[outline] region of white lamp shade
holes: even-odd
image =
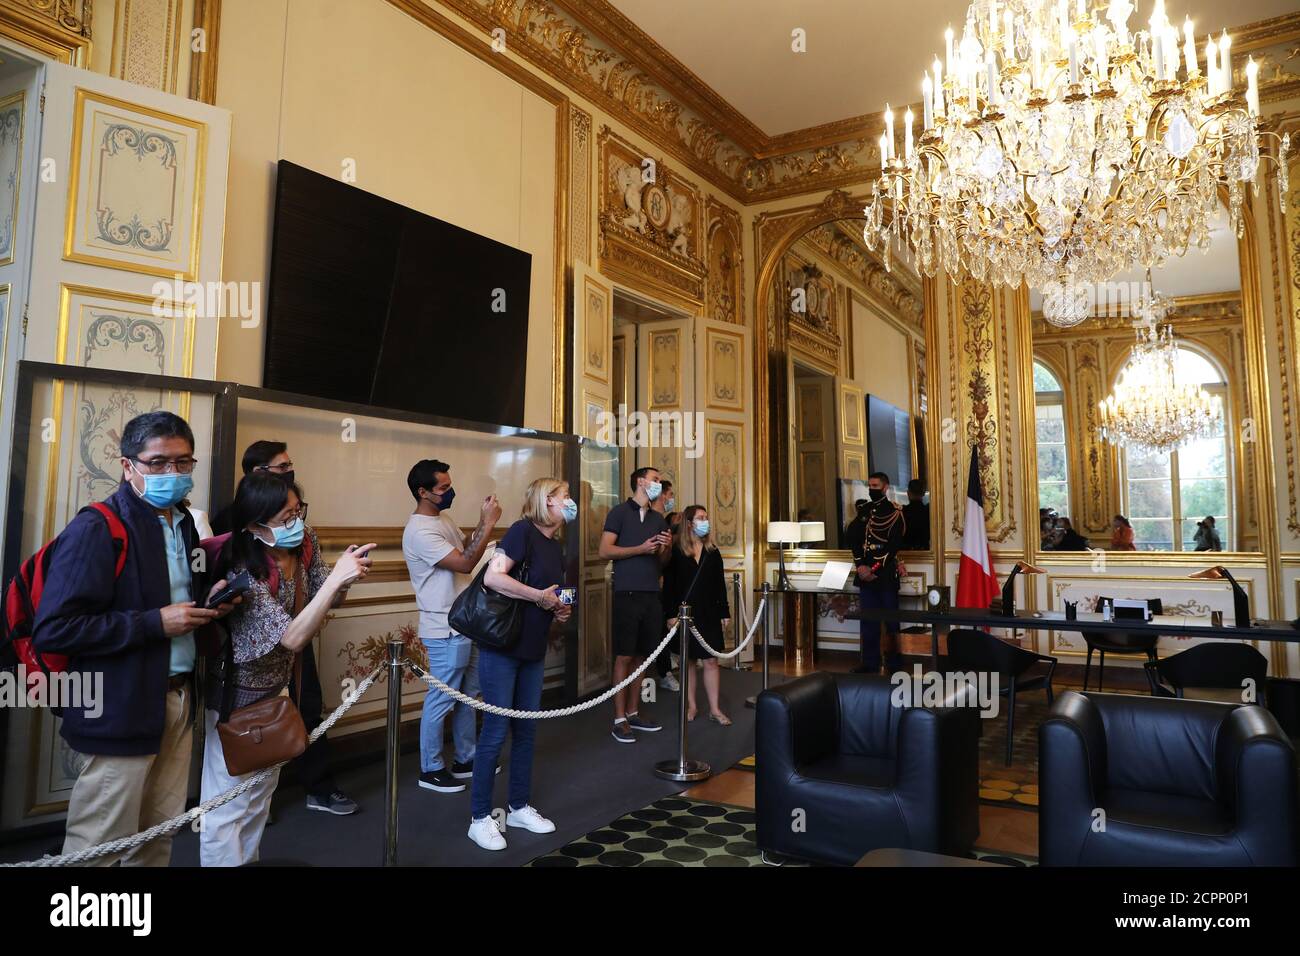
[[[799,542],[803,540],[799,522],[784,521],[770,522],[767,527],[767,539],[768,543],[778,544]]]
[[[799,540],[803,542],[820,542],[825,540],[825,522],[815,521],[798,522],[801,530],[801,536]]]

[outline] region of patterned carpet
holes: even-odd
[[[989,804],[1036,811],[1038,803],[1038,728],[1047,716],[1049,709],[1043,692],[1025,693],[1017,702],[1015,730],[1011,766],[1005,765],[1006,726],[1005,699],[998,717],[980,721],[980,800]]]
[[[699,867],[740,867],[763,866],[755,840],[755,815],[753,811],[729,805],[678,797],[660,799],[644,809],[633,811],[578,840],[532,861],[528,866]],[[991,853],[976,849],[974,856],[982,860],[1014,866],[1033,866],[1033,859]],[[797,861],[785,861],[784,865],[798,867],[810,865]]]

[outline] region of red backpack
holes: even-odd
[[[3,609],[4,638],[0,643],[0,662],[7,666],[17,663],[26,666],[28,684],[34,682],[38,673],[51,674],[66,671],[68,656],[58,654],[42,654],[35,649],[32,637],[35,620],[52,557],[59,540],[57,535],[23,563],[5,591]],[[127,555],[128,541],[125,526],[113,509],[102,501],[87,506],[100,514],[107,524],[110,535],[117,548],[115,579],[121,575]]]

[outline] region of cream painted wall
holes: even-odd
[[[228,281],[262,281],[264,289],[268,276],[276,161],[281,157],[329,176],[342,176],[345,162],[354,160],[358,187],[524,250],[532,255],[525,425],[550,429],[554,297],[555,107],[434,32],[418,26],[382,0],[224,0],[217,102],[235,112],[224,277]],[[232,320],[222,330],[218,377],[260,385],[265,328],[245,329]]]
[[[853,298],[852,303],[854,377],[852,381],[867,394],[875,395],[905,411],[911,411],[911,387],[909,373],[911,361],[908,335],[881,317],[870,307]]]

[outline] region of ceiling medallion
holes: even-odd
[[[1142,323],[1136,327],[1137,343],[1112,393],[1099,403],[1100,429],[1103,438],[1116,446],[1137,447],[1159,453],[1166,453],[1193,440],[1216,435],[1222,426],[1222,401],[1195,384],[1177,382],[1177,361],[1178,345],[1169,323],[1160,328],[1174,304],[1159,293],[1149,291],[1146,300],[1135,310]],[[1152,289],[1148,272],[1147,289]]]
[[[1255,181],[1264,137],[1280,139],[1274,155],[1280,196],[1286,195],[1288,139],[1259,127],[1258,65],[1247,62],[1245,92],[1233,89],[1230,37],[1225,33],[1198,49],[1190,18],[1179,33],[1166,17],[1162,0],[1156,0],[1147,28],[1130,34],[1127,22],[1135,7],[1127,0],[978,0],[970,5],[961,39],[946,31],[946,64],[935,59],[922,84],[924,115],[919,138],[910,107],[905,114],[902,149],[896,148],[894,115],[887,105],[881,145],[881,173],[867,208],[864,238],[873,251],[881,246],[888,266],[891,241],[907,241],[925,275],[968,273],[978,280],[1016,287],[1024,282],[1047,293],[1044,318],[1063,327],[1082,321],[1081,287],[1185,253],[1189,245],[1207,249],[1220,186],[1227,189],[1231,224],[1241,235],[1244,184]]]

